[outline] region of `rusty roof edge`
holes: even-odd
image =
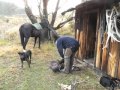
[[[76,9],[80,9],[81,7],[81,9],[87,6],[88,8],[89,6],[90,5],[94,5],[98,6],[96,5],[101,6],[106,5],[107,6],[112,2],[115,0],[107,1],[109,0],[88,0],[90,1],[86,1],[76,6]]]

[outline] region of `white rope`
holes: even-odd
[[[107,48],[108,46],[108,42],[111,36],[111,39],[116,40],[114,41],[120,42],[120,32],[119,34],[118,29],[116,23],[117,25],[116,21],[117,23],[117,17],[119,14],[119,13],[116,8],[115,5],[112,9],[112,10],[106,10],[106,20],[107,24],[106,27],[108,36],[106,42],[105,46],[102,48]],[[109,12],[111,11],[111,13]],[[119,21],[119,20],[118,19],[118,21]]]

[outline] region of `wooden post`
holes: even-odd
[[[108,58],[109,57],[108,54],[109,56],[107,49],[105,47],[103,50],[102,57],[102,61],[101,70],[105,72],[107,72],[107,68]],[[103,42],[104,42],[103,47],[106,43],[107,37],[107,33],[104,33],[104,37]]]
[[[96,68],[99,68],[100,70],[101,66],[101,60],[99,59],[101,59],[100,55],[101,57],[100,53],[101,55],[100,51],[101,53],[101,42],[100,35],[100,31],[97,30],[99,30],[99,26],[100,22],[99,24],[100,20],[100,17],[99,19],[100,15],[98,11],[97,20],[97,25],[96,29],[97,31],[97,36],[96,34],[97,38],[96,42],[97,40],[96,44],[97,42],[96,53],[96,59],[95,64]]]
[[[118,68],[118,72],[117,76],[120,80],[120,58],[118,59],[119,63]]]
[[[101,52],[100,54],[101,50],[101,46],[100,35],[100,31],[98,31],[98,40],[97,49],[96,62],[96,67],[100,69],[101,67],[101,62],[100,58],[101,54],[100,56]]]
[[[97,18],[96,31],[96,36],[95,49],[94,62],[94,68],[96,68],[96,63],[97,51],[98,39],[98,30],[99,24],[98,26],[99,22],[99,10],[97,13]]]
[[[113,77],[117,77],[118,73],[118,70],[119,66],[118,68],[119,64],[119,60],[120,56],[119,57],[120,53],[120,46],[118,42],[111,42],[109,55],[108,64],[108,69],[107,70],[109,75],[111,75]]]

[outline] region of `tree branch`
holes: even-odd
[[[34,23],[37,23],[37,19],[36,18],[33,14],[29,6],[28,5],[27,0],[24,0],[25,6],[25,11],[28,17],[34,25]]]
[[[41,10],[42,10],[41,7],[41,0],[38,1],[38,0],[37,1],[38,3],[38,8],[40,17],[42,20],[43,16]],[[39,1],[40,1],[40,2],[39,3]]]
[[[51,25],[54,26],[55,21],[58,9],[60,0],[58,0],[57,3],[55,11],[52,15],[52,18]]]
[[[48,0],[43,0],[43,15],[44,15],[47,20],[48,18],[48,14],[47,10]]]
[[[62,27],[68,22],[74,19],[74,17],[72,17],[67,20],[57,25],[58,26],[53,28],[56,30]]]
[[[61,13],[63,15],[64,15],[68,12],[75,10],[75,8],[71,8]]]

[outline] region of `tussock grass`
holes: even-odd
[[[0,17],[0,22],[2,25],[1,27],[0,25],[0,30],[4,30],[5,32],[1,33],[3,34],[3,36],[7,35],[7,38],[3,39],[0,39],[0,90],[60,90],[60,88],[58,85],[58,83],[68,84],[69,86],[73,80],[84,81],[84,80],[86,81],[79,84],[78,85],[77,90],[103,90],[105,89],[101,87],[98,81],[99,81],[98,76],[97,78],[93,71],[85,67],[81,68],[81,70],[67,75],[62,73],[53,73],[51,69],[49,68],[50,62],[50,61],[54,60],[58,60],[61,59],[54,44],[48,41],[41,44],[41,48],[39,49],[37,43],[35,48],[33,48],[33,39],[30,39],[27,45],[26,49],[30,49],[32,52],[32,61],[31,68],[28,67],[27,62],[24,62],[24,68],[21,68],[21,63],[19,58],[18,51],[22,51],[22,47],[20,43],[19,33],[18,30],[19,26],[25,22],[27,22],[22,19],[21,19],[15,22],[14,20],[16,19],[12,18],[11,18],[9,23],[6,23],[6,21],[3,25],[3,21],[5,20],[5,17],[2,21]],[[60,35],[73,35],[73,31],[67,27],[66,28],[62,28],[59,32],[62,34]],[[8,27],[5,26],[7,25]]]
[[[78,90],[105,90],[99,85],[98,80],[94,73],[90,70],[86,68],[81,68],[81,71],[75,72],[72,73],[67,75],[62,73],[53,73],[49,67],[50,61],[60,59],[59,55],[55,46],[53,43],[49,42],[42,43],[41,48],[40,50],[37,46],[37,44],[35,48],[33,48],[33,43],[31,39],[28,43],[27,48],[27,49],[31,49],[33,54],[32,57],[32,62],[31,67],[30,69],[25,61],[24,64],[24,68],[21,68],[21,63],[18,55],[17,52],[22,50],[21,45],[22,44],[13,42],[15,43],[10,42],[5,46],[0,47],[1,50],[0,53],[4,52],[4,53],[0,58],[0,90],[59,90],[60,88],[57,83],[70,84],[73,80],[77,79],[75,80],[81,81],[86,80],[87,82],[80,83],[78,86]],[[3,48],[5,49],[2,49]]]

